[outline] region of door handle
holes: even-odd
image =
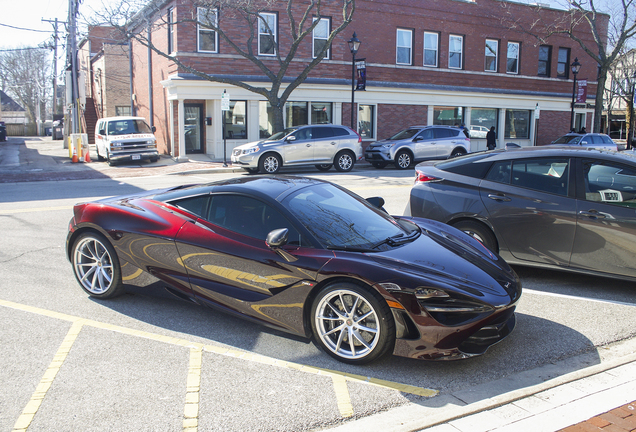
[[[331,142],[331,145],[336,145],[336,142]]]
[[[581,211],[580,210],[579,215],[593,219],[605,219],[606,217],[605,215],[595,210],[591,210],[589,211]]]
[[[505,202],[510,202],[511,200],[512,199],[504,195],[494,194],[489,194],[488,197],[489,198],[496,201]]]
[[[311,145],[312,144],[308,143],[307,142],[306,147],[311,147]]]

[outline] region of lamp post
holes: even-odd
[[[632,148],[632,142],[634,135],[634,103],[636,96],[636,70],[631,77],[631,82],[632,88],[631,97],[628,105],[629,111],[629,132],[627,136],[627,140],[626,149],[628,150]]]
[[[361,42],[357,37],[354,31],[352,38],[348,42],[349,48],[352,55],[352,79],[351,102],[351,128],[357,132],[357,128],[354,127],[354,105],[355,83],[355,56],[359,49]]]
[[[576,87],[577,75],[580,69],[581,65],[578,61],[578,56],[571,65],[571,69],[574,77],[573,84],[572,98],[571,107],[571,113],[570,126],[571,130],[574,129],[574,110],[576,91]]]

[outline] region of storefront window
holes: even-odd
[[[259,101],[259,138],[262,139],[270,137],[273,133],[274,129],[274,114],[271,105],[268,101]]]
[[[308,123],[308,106],[307,102],[287,102],[286,107],[286,127],[305,125],[309,124]]]
[[[433,125],[439,125],[460,126],[463,122],[463,107],[434,107],[434,112]]]
[[[247,126],[246,111],[247,101],[230,101],[230,109],[224,112],[225,134],[224,139],[247,139]]]
[[[487,133],[493,125],[497,129],[498,121],[498,109],[494,108],[472,108],[470,124],[468,127],[471,138],[480,139],[485,139]]]
[[[323,124],[332,123],[332,103],[326,102],[311,102],[311,124]]]
[[[360,104],[358,110],[358,119],[359,123],[358,128],[358,132],[363,139],[375,139],[375,133],[374,135],[375,125],[375,106],[371,105],[364,105]]]
[[[506,110],[505,127],[505,138],[520,139],[528,139],[530,136],[530,111],[526,110]]]

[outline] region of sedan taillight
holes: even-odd
[[[415,184],[422,182],[423,183],[428,182],[435,181],[439,180],[439,178],[433,177],[426,174],[416,169],[415,172]]]

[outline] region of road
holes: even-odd
[[[1,341],[0,362],[0,430],[9,430],[60,431],[141,431],[212,430],[297,431],[322,429],[405,404],[433,404],[445,395],[467,391],[508,378],[508,387],[546,381],[545,365],[559,364],[559,374],[599,362],[605,351],[610,352],[615,343],[633,338],[636,330],[636,287],[634,283],[517,267],[525,290],[519,306],[517,328],[510,337],[478,358],[455,362],[432,363],[389,356],[373,364],[359,367],[341,364],[320,351],[313,343],[172,298],[168,293],[134,290],[115,300],[99,301],[87,297],[76,282],[63,248],[73,203],[160,187],[229,178],[243,174],[199,174],[55,182],[0,183],[0,311]],[[403,214],[414,173],[387,169],[310,175],[338,183],[365,197],[383,195],[389,213]],[[525,375],[523,384],[514,377]]]

